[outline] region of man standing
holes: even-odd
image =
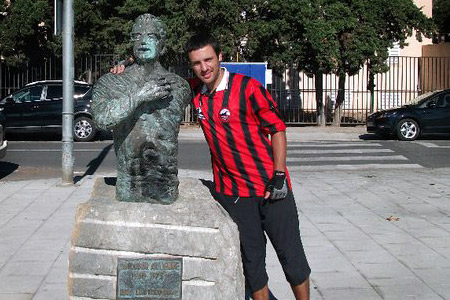
[[[269,295],[267,274],[265,269],[266,243],[265,232],[271,241],[276,251],[286,277],[291,286],[296,299],[309,299],[309,279],[310,269],[306,259],[300,237],[298,215],[286,167],[286,127],[279,115],[275,103],[266,89],[254,79],[238,74],[229,73],[225,68],[221,68],[222,54],[218,42],[210,35],[199,34],[192,37],[187,44],[186,50],[188,54],[191,67],[197,78],[190,82],[194,92],[193,102],[198,114],[198,118],[210,148],[215,186],[215,198],[228,212],[237,225],[240,233],[241,250],[246,282],[254,300],[268,299]]]

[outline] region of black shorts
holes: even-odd
[[[268,278],[265,266],[266,250],[266,237],[264,233],[268,236],[276,252],[287,280],[292,285],[298,285],[307,279],[311,271],[305,255],[300,236],[298,215],[296,206],[292,191],[290,191],[285,199],[276,201],[266,201],[262,197],[248,198],[242,198],[234,196],[228,196],[220,194],[215,195],[216,200],[223,206],[237,225],[239,230],[241,246],[241,252],[246,283],[252,293],[261,289],[267,284]]]

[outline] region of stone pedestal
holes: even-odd
[[[72,237],[69,264],[69,295],[71,299],[116,299],[117,281],[117,266],[118,258],[162,258],[171,257],[182,258],[183,263],[182,274],[182,299],[200,300],[205,299],[242,299],[244,295],[244,280],[241,262],[239,242],[237,227],[220,205],[215,202],[207,188],[198,180],[192,178],[182,179],[179,186],[180,198],[171,205],[119,202],[115,200],[115,187],[106,184],[104,178],[98,178],[91,199],[78,207],[75,226]]]

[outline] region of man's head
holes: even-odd
[[[144,63],[156,60],[166,51],[165,45],[166,39],[166,25],[158,18],[150,14],[144,14],[135,19],[131,33],[131,39],[134,43],[133,49],[134,55],[138,63]]]
[[[186,46],[186,51],[188,55],[191,67],[196,76],[206,85],[210,91],[216,88],[220,82],[221,76],[220,62],[222,61],[222,55],[219,44],[212,35],[204,34],[196,34],[190,38]]]
[[[197,50],[206,46],[209,45],[212,47],[218,57],[221,52],[221,48],[219,43],[212,35],[203,33],[199,33],[192,36],[189,40],[186,45],[186,53],[188,54],[192,51]]]

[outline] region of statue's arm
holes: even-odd
[[[176,75],[171,78],[172,86],[172,90],[176,91],[178,95],[176,96],[179,100],[179,104],[181,109],[184,110],[189,103],[191,102],[192,98],[192,92],[189,83],[184,79]]]
[[[102,76],[94,87],[92,109],[96,123],[100,127],[104,129],[111,129],[119,124],[132,115],[138,104],[135,98],[131,93],[130,83],[121,75],[105,74],[107,75]]]

